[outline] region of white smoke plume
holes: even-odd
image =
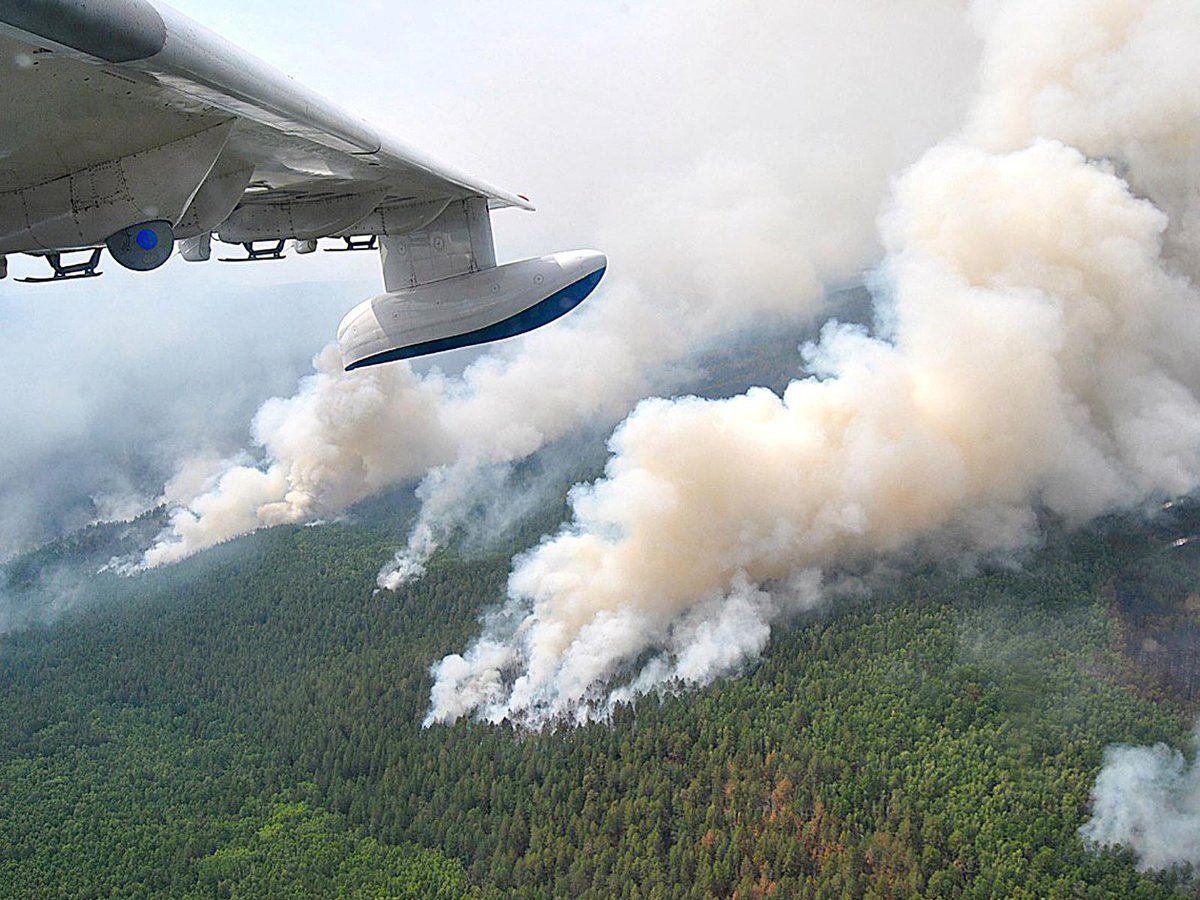
[[[1102,769],[1092,790],[1093,816],[1079,831],[1087,845],[1097,848],[1124,846],[1136,852],[1141,870],[1166,870],[1182,864],[1200,866],[1200,766],[1189,764],[1181,752],[1161,743],[1150,747],[1115,745],[1106,750]]]
[[[764,590],[740,575],[726,592],[713,594],[695,603],[678,616],[653,606],[626,605],[600,614],[580,628],[559,665],[560,690],[573,699],[554,710],[554,716],[578,723],[608,717],[614,705],[671,684],[700,686],[758,656],[768,643],[771,623],[780,616],[813,608],[823,597],[819,571],[796,572],[787,583]],[[518,597],[488,623],[486,633],[464,656],[450,655],[434,666],[435,684],[425,725],[452,721],[473,713],[492,722],[508,718],[530,723],[529,710],[540,705],[538,676],[532,669],[512,683],[503,674],[523,663],[522,633],[530,624],[523,604]],[[613,640],[625,647],[656,647],[658,652],[643,664],[637,678],[612,690],[599,688],[613,672]]]
[[[567,440],[538,454],[535,465],[519,471],[509,464],[482,464],[472,459],[433,469],[417,487],[416,496],[421,503],[420,512],[410,531],[406,545],[378,576],[380,589],[394,590],[425,575],[427,561],[435,551],[454,536],[460,551],[486,550],[510,533],[513,527],[551,501],[561,498],[561,485],[576,473],[578,440]]]
[[[446,457],[445,437],[434,415],[444,387],[439,378],[417,379],[407,366],[381,367],[362,377],[342,377],[336,347],[330,346],[316,360],[317,373],[302,381],[299,392],[289,400],[272,399],[260,409],[254,423],[255,441],[264,448],[270,464],[262,468],[240,459],[204,471],[205,460],[190,460],[168,486],[166,500],[175,507],[170,532],[146,553],[142,564],[148,567],[174,562],[200,549],[265,526],[311,521],[339,510],[396,481],[417,476]]]
[[[452,494],[472,471],[524,458],[583,424],[614,424],[663,379],[663,367],[748,324],[814,315],[826,281],[854,274],[879,252],[870,218],[886,191],[887,179],[953,126],[965,107],[975,48],[955,0],[909,0],[896,4],[852,0],[833,11],[817,0],[761,3],[753,15],[716,0],[661,0],[591,45],[572,45],[571,59],[550,56],[547,77],[531,78],[530,61],[495,74],[495,91],[531,108],[521,121],[546,123],[548,187],[542,252],[561,228],[609,251],[613,269],[596,296],[565,321],[503,346],[456,378],[416,375],[406,363],[344,376],[327,350],[293,398],[269,402],[254,422],[258,461],[225,465],[202,491],[170,496],[174,523],[142,560],[144,566],[162,565],[256,528],[329,516],[382,487],[446,466],[454,477],[437,476],[424,492],[427,506],[451,509]],[[382,584],[414,574],[437,541],[436,528],[418,533]],[[530,131],[512,128],[512,112],[499,123],[476,122],[502,156],[504,139],[528,148]],[[554,220],[556,208],[590,217],[587,227]]]
[[[1177,0],[984,0],[970,9],[985,44],[978,96],[963,134],[931,150],[899,180],[879,228],[886,252],[878,335],[833,324],[805,354],[812,377],[789,385],[782,397],[761,389],[727,401],[648,400],[614,434],[605,479],[574,491],[572,524],[517,562],[510,579],[509,630],[486,629],[478,645],[437,665],[429,722],[448,722],[468,713],[535,724],[604,708],[604,686],[628,672],[643,691],[708,647],[707,678],[727,665],[711,640],[682,644],[670,637],[682,622],[720,622],[722,600],[805,571],[823,571],[911,547],[916,540],[948,530],[979,551],[1011,551],[1033,540],[1035,503],[1073,522],[1200,487],[1200,296],[1190,278],[1200,254],[1187,238],[1200,206],[1200,64],[1190,48],[1200,39],[1200,8]],[[775,603],[760,602],[744,629],[754,647],[777,614]],[[658,649],[675,662],[659,670],[640,661]]]

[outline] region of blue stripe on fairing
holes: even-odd
[[[518,335],[538,328],[568,313],[581,303],[596,287],[606,272],[606,268],[602,268],[516,315],[490,326],[456,336],[424,342],[377,354],[347,366],[346,371],[500,340]]]

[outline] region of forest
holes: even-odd
[[[395,543],[395,523],[377,511],[403,507],[380,500],[345,524],[262,532],[167,570],[134,577],[89,576],[83,601],[56,622],[11,633],[2,644],[0,891],[4,896],[478,896],[482,897],[1165,896],[1188,887],[1186,873],[1145,877],[1123,853],[1086,851],[1077,836],[1103,747],[1112,741],[1184,743],[1195,700],[1135,652],[1142,630],[1165,616],[1162,597],[1196,584],[1187,557],[1162,554],[1163,533],[1118,521],[1076,534],[1054,533],[1023,569],[964,574],[929,568],[904,573],[868,595],[811,612],[780,631],[755,667],[700,690],[681,689],[620,707],[609,722],[530,733],[478,722],[422,729],[433,662],[472,638],[480,612],[502,594],[511,551],[539,535],[562,510],[553,508],[490,551],[448,548],[423,579],[397,593],[374,593],[373,576]],[[8,591],[61,590],[63,565],[104,556],[115,537],[102,525],[5,570]]]
[[[1109,519],[1070,533],[1048,520],[1043,545],[1023,561],[971,571],[913,562],[871,581],[869,590],[798,616],[778,627],[759,661],[702,689],[681,685],[618,707],[609,721],[535,731],[469,721],[423,729],[434,661],[469,644],[484,612],[501,600],[512,557],[563,521],[569,483],[600,471],[604,448],[598,443],[560,472],[561,488],[503,536],[451,542],[432,559],[423,578],[395,592],[375,591],[375,574],[402,543],[416,510],[409,485],[368,501],[334,524],[264,530],[168,568],[127,577],[99,568],[157,531],[161,510],[125,525],[97,525],[12,561],[0,569],[0,591],[12,615],[0,645],[0,897],[592,897],[596,898],[821,897],[1162,897],[1196,893],[1190,871],[1142,874],[1126,851],[1092,852],[1078,838],[1104,748],[1114,742],[1187,746],[1198,699],[1185,660],[1200,644],[1200,556],[1173,538],[1200,531],[1200,512],[1183,504],[1153,519]]]

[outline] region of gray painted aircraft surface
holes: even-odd
[[[379,251],[386,292],[349,311],[337,333],[347,370],[506,338],[538,327],[572,310],[596,287],[608,263],[603,253],[577,250],[497,266],[492,236],[490,211],[508,206],[532,211],[531,201],[457,171],[346,113],[159,0],[0,0],[0,279],[7,275],[6,255],[22,253],[45,257],[52,271],[44,281],[97,277],[103,250],[124,267],[144,272],[162,266],[175,250],[192,263],[211,259],[213,239],[244,248],[232,261],[257,262],[282,258],[289,243],[300,254],[317,251],[319,240],[335,239],[343,250]]]

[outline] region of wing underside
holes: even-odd
[[[335,108],[285,76],[168,7],[143,0],[79,3],[0,0],[0,121],[23,124],[0,136],[0,195],[18,193],[86,173],[66,188],[72,196],[88,193],[88,173],[95,193],[103,193],[103,171],[94,171],[227,126],[220,144],[191,140],[184,160],[172,161],[176,169],[189,203],[214,173],[222,183],[209,185],[208,207],[247,205],[280,209],[283,202],[308,204],[302,212],[314,214],[313,202],[339,199],[342,213],[371,196],[379,201],[359,218],[365,218],[376,209],[475,196],[486,198],[491,206],[532,207],[527,200],[456,171]],[[0,235],[0,253],[68,249],[54,234],[16,234],[21,218]],[[211,230],[217,209],[210,209],[190,230]],[[109,234],[91,234],[82,222],[81,244],[102,242]],[[91,8],[90,20],[70,22],[80,5]]]

